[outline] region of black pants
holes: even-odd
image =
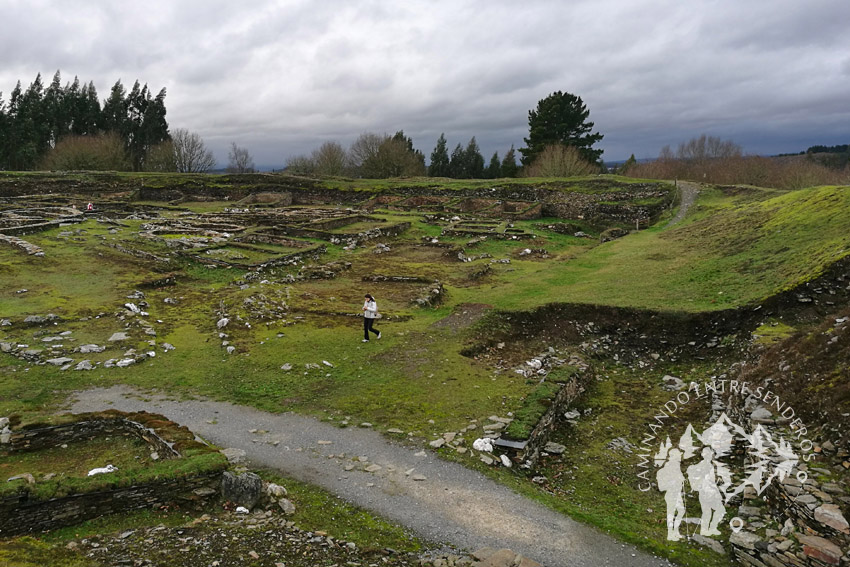
[[[374,319],[372,318],[364,317],[364,339],[369,341],[369,331],[373,332],[376,336],[380,334],[379,331],[373,328]]]

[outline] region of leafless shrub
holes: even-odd
[[[532,164],[525,169],[525,177],[566,177],[586,175],[598,171],[598,166],[587,162],[582,157],[580,152],[576,147],[559,144],[554,144],[547,147],[540,153]]]
[[[126,171],[132,170],[132,165],[125,150],[124,142],[118,133],[114,132],[95,135],[74,135],[61,138],[53,149],[49,151],[42,162],[41,167],[46,170],[103,170]]]

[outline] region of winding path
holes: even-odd
[[[470,550],[482,547],[509,548],[548,567],[632,566],[637,567],[661,566],[670,564],[530,500],[459,464],[443,461],[431,452],[417,451],[392,442],[372,430],[360,428],[342,429],[309,417],[289,413],[273,414],[242,406],[205,400],[175,401],[162,396],[143,394],[123,386],[77,392],[70,409],[77,413],[112,408],[125,411],[143,410],[163,414],[219,446],[243,449],[251,463],[279,470],[295,478],[318,485],[357,505],[375,512],[427,540],[448,543]],[[368,457],[368,464],[380,465],[380,469],[370,473],[358,467],[349,471],[354,456]],[[425,480],[413,480],[418,475],[424,476]]]
[[[681,197],[679,209],[676,214],[665,226],[666,229],[678,223],[685,218],[689,209],[695,202],[700,190],[699,184],[685,181],[677,181],[677,185],[681,191]]]

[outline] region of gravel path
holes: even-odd
[[[69,408],[75,413],[110,409],[157,412],[187,427],[218,446],[243,449],[251,462],[259,466],[278,469],[293,477],[318,485],[345,499],[405,527],[426,540],[450,543],[470,551],[481,547],[509,548],[548,567],[631,566],[639,567],[670,565],[667,561],[649,555],[521,496],[478,473],[455,463],[445,462],[432,453],[403,447],[366,428],[339,428],[312,418],[293,414],[272,414],[233,404],[202,400],[174,401],[158,395],[141,394],[123,385],[106,389],[95,389],[77,393]],[[368,457],[368,464],[380,466],[375,472],[365,472],[360,466],[346,472],[353,456]]]
[[[684,219],[690,207],[694,204],[699,193],[699,185],[695,183],[683,181],[678,181],[677,184],[681,191],[681,199],[679,209],[677,213],[664,227],[667,228],[676,224]]]

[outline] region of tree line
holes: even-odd
[[[19,80],[6,102],[0,92],[0,168],[19,170],[33,169],[42,165],[49,153],[62,145],[91,147],[104,155],[99,158],[114,169],[128,169],[141,170],[150,149],[169,138],[165,104],[166,90],[162,89],[155,94],[147,86],[135,81],[129,93],[119,79],[113,86],[108,97],[101,103],[93,82],[81,83],[78,77],[62,86],[60,71],[57,71],[49,85],[45,86],[40,75],[24,90]]]
[[[669,179],[681,179],[725,185],[741,184],[786,189],[798,189],[817,185],[846,184],[850,179],[850,162],[843,153],[812,153],[767,157],[745,155],[741,146],[731,141],[703,134],[679,144],[675,151],[669,146],[663,147],[657,160],[638,164],[632,158],[620,169],[621,173],[640,178]],[[823,155],[840,157],[834,164],[823,162],[818,158]]]
[[[113,86],[108,97],[101,102],[93,82],[83,83],[77,78],[63,85],[59,70],[46,88],[40,75],[24,90],[19,80],[6,102],[0,92],[0,169],[11,170],[45,169],[54,170],[110,170],[208,172],[216,166],[215,158],[198,134],[182,129],[169,130],[164,88],[156,93],[136,80],[129,92],[119,79]],[[465,146],[459,142],[449,154],[446,134],[440,134],[426,167],[425,154],[414,147],[413,140],[401,130],[391,134],[362,133],[348,149],[333,141],[325,142],[308,155],[295,156],[288,160],[287,169],[295,174],[352,175],[368,178],[431,176],[464,179],[480,179],[524,176],[571,176],[600,171],[602,150],[592,148],[604,136],[592,130],[594,124],[588,120],[589,112],[579,96],[558,91],[539,101],[537,107],[528,113],[529,135],[519,163],[513,144],[501,158],[497,151],[486,162],[474,135]],[[249,152],[233,143],[228,154],[228,172],[253,172],[255,167]]]
[[[518,170],[513,145],[502,160],[495,152],[487,166],[474,136],[465,147],[459,143],[449,156],[445,135],[441,134],[434,149],[430,155],[430,165],[425,165],[425,154],[414,148],[413,140],[401,130],[392,135],[368,132],[360,135],[347,149],[335,141],[324,142],[310,154],[291,157],[287,162],[287,171],[301,174],[348,175],[366,178],[414,177],[423,176],[457,178],[491,178],[516,176]]]
[[[209,171],[216,166],[216,160],[199,135],[184,129],[168,130],[165,87],[156,93],[137,80],[128,92],[120,79],[113,85],[107,98],[101,103],[94,82],[81,82],[78,77],[64,85],[58,70],[49,85],[45,86],[40,73],[26,89],[18,82],[6,101],[0,92],[0,170],[28,170],[38,168],[52,170],[85,170],[150,171],[200,173]],[[227,171],[241,173],[255,171],[254,163],[247,150],[232,143]]]
[[[294,156],[287,161],[287,170],[295,173],[330,175],[352,175],[367,178],[381,178],[405,176],[424,176],[463,179],[487,179],[523,176],[538,177],[565,177],[605,171],[601,160],[602,150],[592,147],[604,137],[593,129],[594,123],[588,120],[589,111],[581,98],[573,94],[557,91],[538,102],[537,108],[528,112],[529,136],[523,139],[528,147],[518,149],[522,155],[521,164],[517,164],[516,151],[513,144],[501,159],[496,151],[487,162],[481,152],[474,135],[465,146],[459,142],[449,154],[447,140],[443,132],[430,155],[430,164],[426,167],[423,153],[414,148],[413,141],[400,130],[393,135],[369,133],[361,134],[348,150],[336,141],[325,142],[309,155]]]

